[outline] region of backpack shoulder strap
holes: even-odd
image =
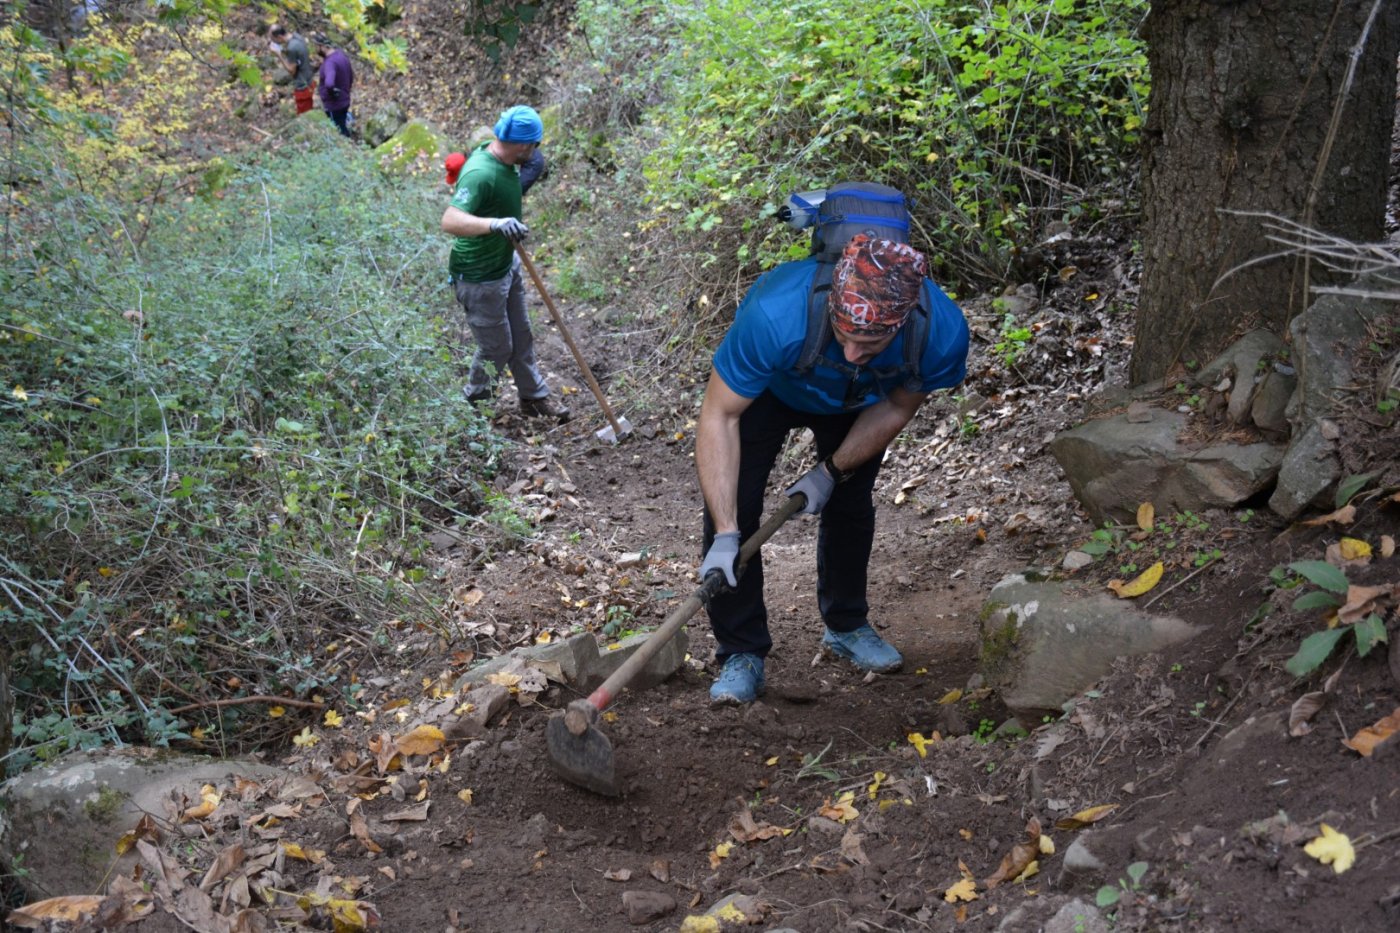
[[[820,357],[827,344],[832,338],[831,324],[826,310],[831,287],[836,258],[823,254],[819,258],[807,299],[807,322],[803,344],[794,370],[801,374],[809,373]]]
[[[923,381],[922,376],[922,361],[931,326],[931,312],[926,285],[921,284],[918,305],[911,314],[903,329],[904,349],[903,371],[904,375],[904,387],[909,391],[920,392]]]

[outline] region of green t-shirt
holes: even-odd
[[[521,218],[521,188],[517,168],[503,163],[490,154],[487,143],[476,149],[468,159],[459,177],[451,202],[452,206],[475,216],[490,218],[510,217]],[[513,244],[502,235],[491,233],[483,236],[456,238],[449,258],[449,272],[471,282],[485,282],[503,278],[509,273],[514,256]]]

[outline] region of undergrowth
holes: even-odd
[[[356,703],[348,655],[390,646],[391,616],[434,626],[426,535],[448,527],[482,553],[521,524],[482,492],[501,448],[488,423],[460,399],[462,369],[448,348],[442,240],[420,194],[383,179],[366,156],[321,131],[296,154],[225,162],[202,194],[140,207],[150,220],[143,240],[130,237],[131,204],[85,194],[37,128],[15,150],[16,157],[44,167],[25,188],[0,280],[0,615],[15,698],[12,771],[70,748],[128,742],[238,749],[278,728],[263,697]]]
[[[786,195],[847,179],[876,180],[899,187],[913,202],[914,242],[934,259],[937,279],[958,286],[998,284],[1015,278],[1050,223],[1093,224],[1111,204],[1133,201],[1136,148],[1148,81],[1144,45],[1136,34],[1147,2],[973,2],[969,0],[788,2],[709,0],[677,5],[638,0],[604,4],[579,3],[584,66],[571,73],[561,150],[582,158],[609,178],[609,185],[642,208],[637,232],[672,257],[666,268],[680,292],[664,303],[670,316],[705,314],[708,302],[731,307],[756,272],[807,252],[807,239],[772,220]]]

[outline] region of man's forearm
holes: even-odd
[[[832,457],[834,465],[844,472],[852,471],[872,458],[879,455],[907,425],[917,410],[918,403],[897,404],[889,399],[884,399],[861,413],[852,426],[846,437]]]
[[[738,531],[736,502],[740,455],[739,421],[737,417],[732,418],[702,411],[697,435],[696,462],[701,491],[717,533]]]

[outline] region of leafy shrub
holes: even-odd
[[[441,262],[445,247],[417,192],[382,179],[368,155],[345,150],[327,133],[293,157],[224,163],[221,187],[202,196],[147,206],[150,230],[139,246],[120,223],[131,205],[53,184],[32,186],[0,280],[0,373],[0,597],[0,615],[16,690],[16,763],[101,741],[168,742],[201,734],[234,744],[268,723],[263,707],[214,704],[255,695],[350,694],[345,671],[325,654],[328,643],[371,636],[386,612],[417,613],[426,534],[453,525],[485,547],[501,534],[528,530],[479,486],[493,469],[500,441],[460,395],[462,372],[443,338],[443,312],[453,308]],[[38,133],[23,141],[35,159],[51,138]]]
[[[627,179],[653,211],[652,228],[675,226],[694,232],[689,241],[712,282],[723,282],[735,267],[766,266],[806,252],[806,240],[767,220],[787,194],[855,177],[899,186],[915,202],[915,242],[937,259],[943,279],[1001,282],[1042,234],[1042,221],[1096,210],[1085,191],[1112,184],[1128,188],[1146,88],[1146,51],[1134,33],[1147,2],[980,2],[936,0],[918,4],[863,0],[712,0],[676,6],[643,0],[616,4],[579,4],[580,20],[605,82],[588,85],[588,95],[646,101],[644,188]],[[634,36],[639,23],[665,49],[641,49]]]

